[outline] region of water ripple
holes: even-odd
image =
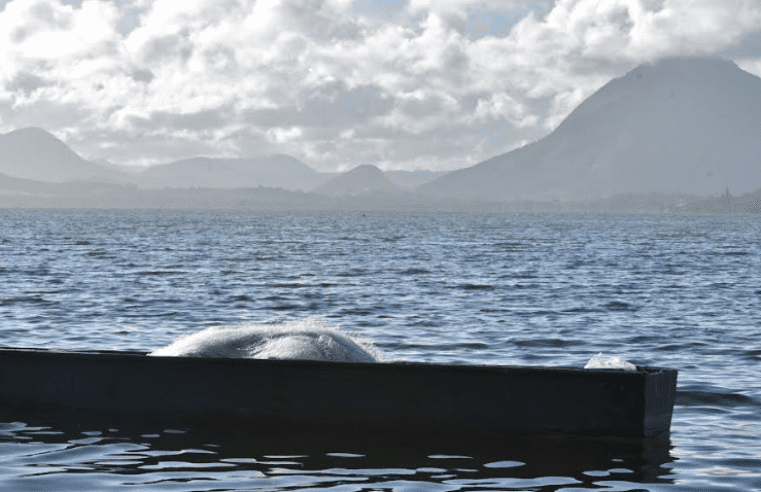
[[[480,464],[452,466],[426,458],[444,452],[430,449],[423,458],[399,464],[374,461],[372,449],[332,449],[324,452],[364,454],[367,458],[331,456],[329,460],[371,460],[366,465],[334,461],[270,467],[298,473],[272,473],[266,464],[205,467],[202,453],[162,460],[134,451],[105,450],[95,459],[76,447],[118,445],[103,428],[101,441],[87,445],[46,439],[42,433],[56,429],[0,427],[0,458],[12,463],[14,453],[83,453],[69,464],[58,459],[13,465],[0,474],[0,485],[9,490],[112,489],[123,488],[219,490],[333,487],[341,490],[518,488],[553,489],[565,486],[630,490],[669,488],[743,490],[760,489],[758,451],[761,356],[761,295],[756,272],[761,271],[761,223],[754,217],[711,217],[506,214],[309,214],[155,211],[47,211],[1,210],[0,273],[0,344],[10,346],[137,350],[150,351],[182,335],[216,325],[241,325],[314,316],[328,318],[344,329],[370,339],[392,359],[451,363],[583,365],[596,353],[616,355],[639,364],[678,367],[680,383],[667,466],[644,467],[640,452],[607,454],[604,461],[567,470],[542,462],[542,453],[491,456]],[[158,438],[131,437],[129,443],[151,449],[151,438],[168,447],[193,448],[169,443],[160,429]],[[358,471],[340,474],[334,470],[406,470],[372,481]],[[224,459],[261,459],[242,445]],[[526,466],[489,468],[483,463],[522,462]],[[559,462],[572,459],[578,451],[569,450]],[[298,454],[296,444],[282,454]]]

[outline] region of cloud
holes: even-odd
[[[113,55],[118,38],[114,30],[118,17],[118,11],[112,4],[93,0],[85,0],[78,9],[55,0],[22,0],[9,2],[0,17],[0,45],[5,55],[9,55],[13,61],[45,60],[51,63],[86,57],[92,58]]]
[[[394,14],[372,15],[367,5],[345,0],[190,0],[181,4],[168,0],[85,0],[79,6],[65,5],[59,0],[10,0],[0,16],[0,131],[28,125],[41,126],[67,139],[83,156],[137,164],[160,162],[198,154],[228,156],[286,152],[326,170],[369,162],[388,168],[420,167],[446,169],[470,165],[548,133],[582,100],[613,77],[621,75],[638,64],[673,55],[734,55],[744,68],[761,71],[761,3],[739,0],[558,0],[553,7],[547,0],[525,1],[459,0],[392,2]],[[511,20],[492,35],[471,36],[467,29],[475,15]],[[126,30],[125,15],[134,21]]]

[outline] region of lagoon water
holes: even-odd
[[[126,425],[103,428],[92,422],[37,422],[34,416],[0,415],[0,490],[328,490],[332,491],[619,490],[761,490],[761,221],[752,216],[520,215],[143,211],[48,211],[0,210],[0,346],[154,351],[181,336],[217,325],[234,329],[323,326],[372,346],[382,359],[469,364],[583,365],[598,352],[637,363],[679,368],[678,393],[670,437],[650,442],[553,439],[487,443],[418,439],[400,443],[374,439],[338,440],[331,436],[284,435],[274,439],[237,430],[227,435],[199,429],[144,429]]]

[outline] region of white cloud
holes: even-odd
[[[760,73],[761,48],[751,50],[745,42],[761,30],[761,4],[751,0],[560,0],[544,17],[533,13],[547,8],[547,0],[505,2],[488,0],[410,0],[403,16],[380,19],[355,14],[350,0],[191,0],[180,3],[169,0],[110,1],[86,0],[79,6],[64,5],[58,0],[11,0],[0,15],[0,130],[7,131],[26,125],[38,125],[65,136],[87,157],[137,163],[164,161],[196,154],[245,155],[282,151],[324,168],[370,162],[389,168],[411,167],[450,168],[472,164],[540,136],[558,124],[577,104],[614,76],[621,75],[638,64],[669,55],[723,54],[742,47],[741,67]],[[504,36],[468,37],[466,20],[473,11],[499,14],[527,12]],[[125,31],[122,25],[125,11],[138,16],[136,28]]]
[[[466,19],[469,12],[478,11],[506,12],[512,10],[522,9],[529,5],[539,3],[535,1],[515,0],[409,0],[408,5],[408,10],[412,15],[434,13],[449,17],[458,18],[462,20]]]
[[[8,4],[0,17],[0,31],[2,35],[2,45],[7,51],[11,46],[22,52],[25,59],[52,60],[85,55],[94,56],[101,55],[113,48],[115,37],[113,31],[118,15],[117,9],[111,4],[92,0],[87,0],[77,9],[53,0],[30,0],[28,1],[15,1]]]
[[[119,13],[113,4],[92,0],[87,0],[77,9],[54,0],[17,0],[9,3],[0,15],[0,53],[3,57],[5,75],[24,66],[41,66],[51,71],[60,70],[70,61],[83,62],[99,59],[107,60],[113,56],[118,48],[119,38],[114,31]]]
[[[498,93],[483,99],[479,99],[473,117],[473,121],[504,120],[518,127],[523,127],[536,125],[538,120],[536,116],[529,113],[528,109],[518,101],[509,95],[504,93]]]
[[[283,143],[291,141],[297,139],[303,135],[303,132],[301,128],[297,127],[285,128],[278,127],[269,129],[266,133],[269,139],[274,143]]]
[[[742,69],[759,77],[761,77],[761,55],[757,58],[746,58],[740,59],[736,61],[737,65]]]

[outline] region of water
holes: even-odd
[[[32,416],[7,418],[0,428],[0,490],[329,490],[333,491],[410,490],[761,490],[761,280],[761,225],[755,217],[409,214],[330,213],[306,214],[121,211],[5,211],[0,211],[0,345],[153,351],[181,336],[208,328],[321,322],[374,345],[386,359],[466,363],[584,366],[598,352],[637,363],[679,368],[679,390],[668,442],[577,442],[562,439],[489,444],[420,440],[401,443],[361,440],[347,442],[331,436],[255,436],[240,429],[227,435],[198,429],[102,428],[93,423],[37,423]]]

